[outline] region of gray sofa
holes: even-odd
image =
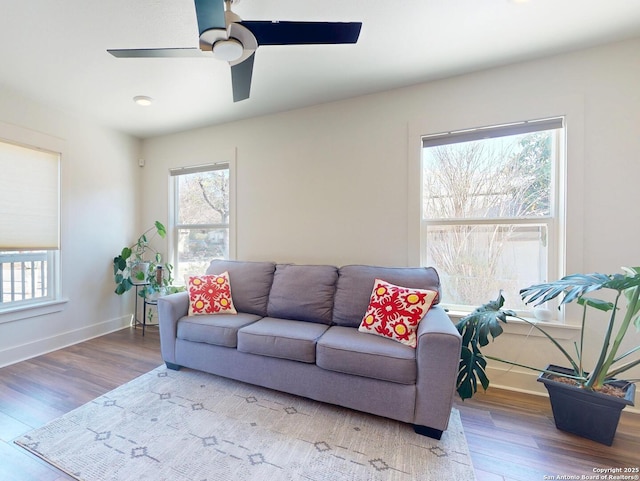
[[[359,332],[358,328],[369,303],[375,278],[405,287],[440,291],[439,277],[433,268],[394,268],[352,265],[340,267],[321,265],[306,266],[300,265],[215,260],[211,262],[206,274],[229,273],[232,299],[238,314],[188,316],[188,293],[182,292],[158,299],[159,325],[162,357],[170,369],[178,369],[182,366],[409,423],[418,433],[438,439],[447,428],[454,395],[461,345],[460,335],[444,310],[436,305],[432,306],[419,324],[417,347],[413,348],[385,337]]]

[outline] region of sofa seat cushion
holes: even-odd
[[[234,348],[237,346],[237,338],[238,330],[260,319],[261,316],[252,314],[240,313],[236,315],[227,314],[189,316],[181,318],[177,324],[177,338],[194,342],[199,342]]]
[[[316,358],[316,365],[323,369],[404,384],[416,384],[417,375],[415,349],[390,339],[359,332],[357,328],[337,326],[331,326],[318,342]]]
[[[325,325],[314,323],[267,317],[245,327],[238,332],[238,351],[266,356],[274,357],[309,363],[314,363],[316,359],[316,342],[329,327]]]

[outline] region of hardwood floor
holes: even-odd
[[[613,445],[609,447],[556,429],[554,423],[548,398],[490,388],[488,392],[456,405],[460,412],[478,481],[527,481],[551,479],[586,479],[599,473],[593,471],[600,468],[611,468],[630,469],[629,475],[637,477],[619,479],[638,479],[640,463],[640,415],[623,412]],[[618,479],[601,477],[592,479]]]
[[[72,479],[15,445],[11,440],[160,365],[158,330],[151,328],[143,338],[140,330],[127,329],[0,369],[0,481],[64,481]],[[478,481],[532,481],[574,476],[581,480],[583,475],[597,475],[596,468],[638,468],[640,464],[640,415],[624,412],[613,446],[609,447],[558,431],[554,426],[547,398],[492,389],[488,393],[479,395],[473,399],[455,403],[461,415]]]
[[[14,444],[12,440],[29,431],[44,424],[162,364],[159,347],[159,339],[156,327],[147,329],[144,338],[140,329],[130,329],[123,330],[0,369],[0,481],[60,481],[72,479]]]

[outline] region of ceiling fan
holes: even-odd
[[[356,43],[362,26],[362,22],[306,22],[284,21],[244,21],[237,15],[231,11],[231,4],[240,0],[194,0],[199,34],[199,47],[147,49],[112,49],[106,50],[115,57],[124,58],[191,57],[211,57],[227,61],[231,67],[233,99],[236,102],[249,98],[255,52],[258,46],[270,45],[319,44],[337,44]]]

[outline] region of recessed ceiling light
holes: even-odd
[[[135,96],[133,99],[135,103],[141,106],[149,106],[153,103],[153,99],[151,97],[145,96]]]

